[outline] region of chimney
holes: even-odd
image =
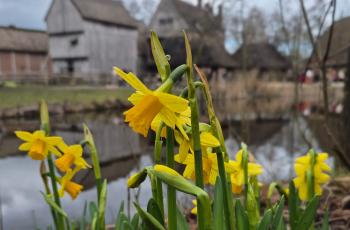
[[[221,24],[222,21],[223,15],[223,7],[221,3],[218,7],[218,12],[217,17]]]
[[[202,0],[198,0],[197,5],[198,8],[202,8]]]

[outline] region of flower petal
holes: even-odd
[[[144,98],[145,94],[140,91],[136,91],[135,93],[131,94],[131,96],[127,99],[134,105],[140,102]]]
[[[155,94],[159,99],[162,104],[169,109],[174,112],[180,113],[185,111],[188,107],[188,101],[185,99],[171,94],[159,92],[155,92]]]
[[[173,130],[175,127],[176,121],[176,117],[175,113],[168,109],[169,108],[164,107],[160,110],[159,114],[160,118],[167,126],[172,128]]]
[[[21,144],[18,149],[21,151],[26,151],[30,150],[31,146],[32,148],[32,143],[26,142],[22,144]]]
[[[29,132],[23,131],[15,131],[16,136],[22,140],[29,142],[33,141],[34,139],[33,134]]]
[[[220,146],[220,143],[215,136],[214,136],[209,132],[202,132],[200,135],[200,141],[202,146],[211,147],[216,147]]]
[[[140,91],[144,93],[149,93],[150,91],[139,79],[139,78],[132,73],[131,72],[127,73],[124,72],[124,71],[117,67],[114,67],[114,72],[118,75],[131,86],[138,91]]]

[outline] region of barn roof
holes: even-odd
[[[246,63],[246,67],[249,69],[253,68],[266,69],[287,69],[290,67],[290,63],[288,59],[279,52],[273,45],[266,43],[255,43],[251,44],[248,44],[244,46],[243,45],[233,54],[233,58],[242,68],[243,64],[243,48],[245,48]]]
[[[23,29],[12,27],[0,27],[0,50],[11,51],[25,52],[42,53],[48,53],[48,35],[43,31],[35,30]]]
[[[120,1],[102,0],[72,0],[73,3],[77,8],[80,13],[84,19],[105,23],[117,25],[127,27],[133,28],[137,28],[137,23],[134,18],[130,16],[128,12]]]
[[[172,0],[173,4],[174,4],[177,11],[183,18],[187,23],[191,30],[193,30],[201,32],[213,32],[215,31],[222,30],[221,20],[218,16],[214,16],[210,8],[207,9],[203,8],[199,8],[199,7],[183,1],[181,0]]]
[[[201,67],[220,68],[234,68],[238,66],[235,62],[225,49],[223,45],[209,37],[199,38],[190,40],[192,50],[193,60],[194,63]],[[174,67],[186,63],[186,54],[184,40],[182,37],[171,37],[169,38],[160,38],[161,42],[166,54],[169,54],[171,58],[170,61],[171,66]],[[151,61],[152,66],[153,65],[153,61]]]
[[[350,46],[350,17],[345,17],[335,22],[334,25],[332,39],[328,59],[326,64],[329,66],[345,66],[347,62],[347,57]],[[328,28],[318,41],[318,48],[322,56],[324,55],[329,37],[330,29]]]

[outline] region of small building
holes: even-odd
[[[38,82],[47,81],[50,75],[51,65],[50,59],[48,56],[48,37],[45,31],[23,29],[12,27],[0,27],[0,81],[6,80],[17,81],[31,81]]]
[[[234,60],[239,66],[236,71],[238,72],[245,70],[249,72],[255,72],[258,79],[265,80],[273,80],[282,81],[287,79],[287,73],[291,68],[291,64],[289,60],[277,50],[277,48],[271,44],[267,43],[253,43],[251,44],[241,45],[236,52],[232,56]]]
[[[136,71],[137,67],[138,51],[138,36],[137,23],[129,14],[120,1],[104,0],[53,0],[46,17],[47,29],[49,36],[49,51],[52,58],[53,66],[53,73],[70,77],[72,76],[86,80],[96,82],[109,82],[111,78],[113,66],[118,66],[127,71]]]

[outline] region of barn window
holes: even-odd
[[[78,38],[74,38],[70,40],[70,45],[73,47],[77,45],[78,45],[79,41],[78,42]]]
[[[160,20],[159,18],[159,23],[162,25],[169,25],[173,23],[173,18],[161,18]]]

